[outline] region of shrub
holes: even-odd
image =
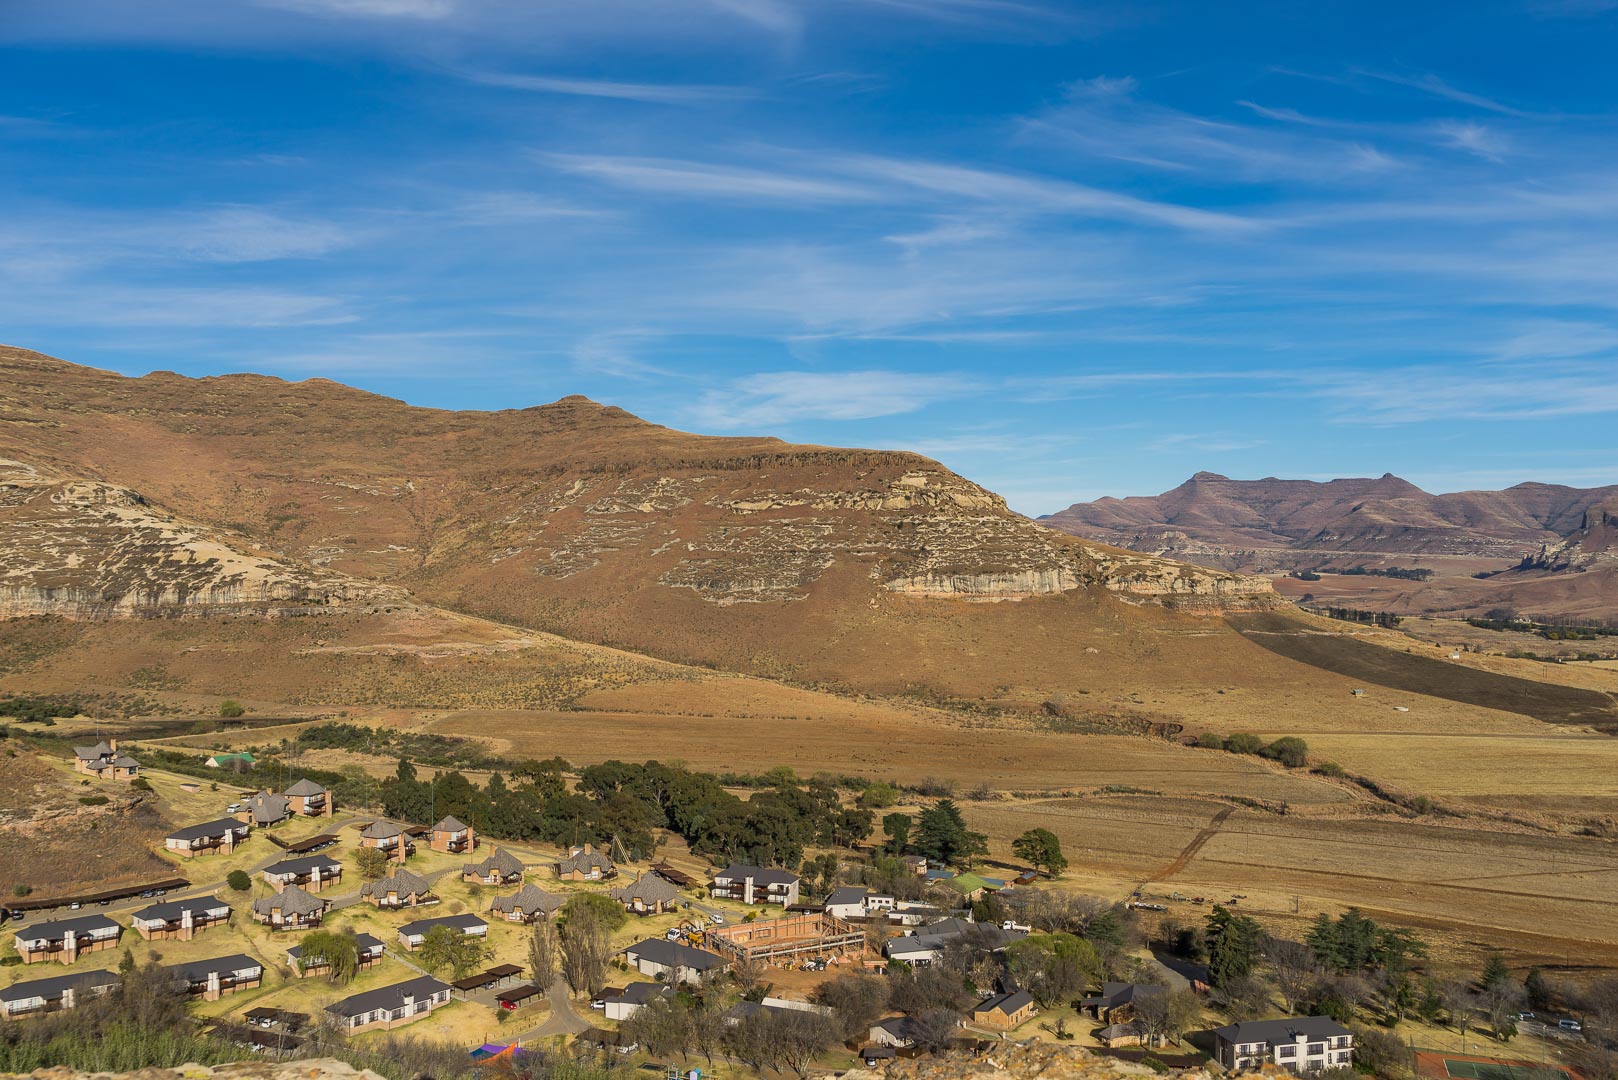
[[[1240,732],[1231,734],[1225,741],[1224,748],[1229,752],[1241,754],[1258,754],[1264,747],[1262,741],[1258,736],[1251,733]]]
[[[19,883],[13,886],[12,892],[15,897],[25,897],[31,894],[33,888],[27,884]]]
[[[100,806],[109,804],[111,800],[108,796],[96,794],[98,795],[79,796],[78,801],[81,805],[90,806]]]
[[[251,879],[247,872],[241,869],[231,870],[227,877],[227,885],[233,890],[239,892],[245,892],[249,890],[252,884]]]
[[[150,782],[143,777],[138,777],[131,781],[129,786],[134,790],[146,792],[151,792],[154,790]]]
[[[1200,734],[1197,739],[1197,745],[1202,748],[1218,750],[1224,750],[1226,745],[1225,739],[1217,733],[1208,731]]]
[[[244,715],[247,710],[242,704],[234,699],[226,699],[219,704],[219,715],[224,718],[238,718]]]
[[[1319,775],[1331,778],[1341,779],[1347,777],[1347,771],[1340,765],[1334,762],[1322,762],[1315,767],[1313,771]]]
[[[1303,739],[1293,736],[1286,736],[1275,740],[1260,752],[1264,757],[1278,761],[1290,768],[1301,768],[1307,764],[1308,747]]]
[[[894,805],[898,798],[898,793],[892,784],[882,781],[874,781],[863,790],[859,797],[859,805],[866,809],[885,809]]]

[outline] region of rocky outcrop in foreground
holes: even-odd
[[[1105,1057],[1085,1049],[1031,1041],[1001,1044],[981,1055],[950,1054],[895,1061],[877,1069],[855,1069],[843,1074],[844,1080],[1001,1080],[1039,1077],[1043,1080],[1118,1080],[1158,1076],[1150,1068],[1115,1058]],[[1204,1069],[1175,1074],[1187,1080],[1212,1080],[1212,1074]]]
[[[256,1060],[231,1063],[212,1067],[196,1064],[187,1064],[171,1069],[149,1068],[129,1073],[87,1073],[64,1067],[52,1067],[21,1075],[37,1080],[149,1080],[385,1080],[377,1072],[359,1069],[334,1059],[310,1059],[287,1062],[276,1062]],[[17,1074],[0,1074],[9,1077]]]

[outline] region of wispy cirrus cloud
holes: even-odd
[[[1440,98],[1498,114],[1519,118],[1535,118],[1537,114],[1452,85],[1436,74],[1404,75],[1355,67],[1354,74],[1391,84],[1412,88]]]
[[[863,420],[914,412],[941,401],[959,398],[981,390],[983,383],[975,377],[951,373],[914,373],[892,370],[857,370],[849,371],[789,371],[757,373],[733,381],[723,387],[706,391],[691,412],[701,422],[721,429],[760,428],[805,421],[842,421]]]
[[[738,199],[812,203],[868,201],[879,197],[874,189],[840,180],[732,165],[669,159],[562,153],[541,153],[541,160],[557,168],[625,188],[684,196],[713,196]]]
[[[689,84],[666,84],[486,71],[463,72],[464,79],[483,85],[539,93],[655,104],[692,105],[735,100],[753,96],[755,92],[744,87]]]

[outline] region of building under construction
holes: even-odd
[[[865,931],[849,922],[827,914],[817,912],[711,928],[704,933],[705,943],[713,950],[731,959],[744,959],[778,963],[794,960],[839,955],[855,959],[864,953],[866,940]]]

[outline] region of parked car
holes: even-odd
[[[69,904],[69,910],[80,910],[82,906],[80,902],[74,901]]]
[[[1563,1019],[1558,1022],[1558,1028],[1564,1031],[1578,1033],[1582,1032],[1582,1025],[1579,1021],[1568,1019]]]
[[[1516,1019],[1520,1021],[1532,1021],[1537,1019],[1536,1014],[1531,1011],[1524,1011],[1517,1014]]]
[[[711,923],[715,925],[723,925],[726,921],[723,915],[716,913],[709,915]]]
[[[592,1000],[590,1003],[590,1008],[597,1010],[605,1010],[605,1000],[597,998]]]
[[[146,890],[141,893],[141,898],[153,898],[156,894],[155,890]]]

